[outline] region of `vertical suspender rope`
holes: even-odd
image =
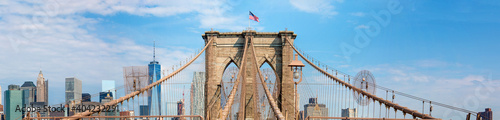
[[[357,111],[361,110],[359,108],[359,94],[361,93],[357,92],[355,93],[358,94],[358,98],[356,98],[357,108],[356,106],[356,111]]]
[[[243,74],[242,74],[245,68],[246,52],[248,51],[246,51],[248,47],[248,38],[245,38],[245,40],[243,54],[240,65],[240,68],[234,84],[230,94],[228,98],[225,106],[220,117],[221,120],[225,120],[227,117],[229,111],[231,111],[231,107],[233,103],[234,99],[238,86],[240,79],[244,78]],[[240,100],[246,98],[242,98],[242,95],[240,95]],[[242,80],[242,82],[245,82],[245,80]],[[242,104],[246,104],[244,103],[239,103]],[[209,118],[208,118],[206,119],[211,119]],[[242,88],[244,87],[243,85]]]
[[[362,108],[362,112],[361,117],[364,117],[364,113],[365,109],[364,110],[365,106],[363,104],[363,100],[365,99],[363,95],[360,96],[363,98],[359,99],[359,103],[357,104],[361,104]]]
[[[429,110],[429,115],[432,116],[431,111],[432,113],[433,108],[432,103],[432,101],[429,101],[429,107],[430,105]]]
[[[376,114],[375,110],[376,106],[375,104],[375,100],[373,100],[373,111],[372,115],[373,113],[372,117],[375,118],[375,112]]]
[[[392,107],[395,109],[397,109],[407,113],[411,113],[416,116],[420,118],[427,119],[435,119],[432,117],[418,112],[414,112],[414,110],[409,109],[389,101],[384,100],[381,98],[371,94],[364,91],[360,91],[360,89],[355,87],[350,84],[345,83],[347,82],[342,81],[336,77],[327,73],[323,70],[317,66],[313,64],[309,60],[305,59],[306,62],[319,71],[326,75],[347,86],[352,89],[353,89],[359,93],[376,100],[380,102],[383,102],[388,107]],[[286,41],[296,52],[297,50],[290,41]],[[299,56],[303,58],[305,57],[303,55],[299,53]],[[288,39],[287,37],[286,39]]]
[[[272,96],[270,92],[266,86],[261,72],[259,68],[258,71],[258,73],[260,78],[262,87],[263,87],[269,102],[270,103],[273,110],[276,116],[279,120],[283,120],[285,119],[283,115],[279,109],[275,101],[274,102],[274,98],[270,97]],[[251,45],[254,59],[253,59],[255,63],[257,62],[256,54],[254,44],[253,46],[253,41],[252,39]],[[256,64],[255,65],[255,67],[257,68],[260,66]]]
[[[381,115],[381,111],[382,113],[381,109],[382,108],[381,105],[382,105],[379,101],[379,118],[383,117]]]
[[[337,113],[337,109],[338,109],[336,105],[337,99],[336,101],[337,96],[336,91],[337,93],[336,84],[337,86],[336,82],[333,82],[332,86],[333,92],[332,96],[333,94],[333,99],[331,99],[335,102],[333,103],[332,104],[334,110],[333,111],[333,115],[336,115]]]
[[[370,111],[370,106],[369,105],[370,101],[370,97],[369,99],[368,96],[366,100],[369,102],[366,104],[367,108],[367,115],[366,113],[367,117],[370,115],[369,109]]]
[[[340,101],[341,97],[339,93],[340,93],[339,86],[341,84],[336,83],[335,86],[336,93],[335,93],[337,97],[337,99],[335,103],[337,108],[335,109],[337,110],[336,114],[338,115],[340,113],[339,110],[341,109],[340,106],[339,102],[337,101]]]
[[[354,90],[349,88],[348,91],[348,93],[349,97],[348,95],[349,99],[349,107],[352,109],[354,109],[354,101],[353,96],[355,92],[354,91]],[[355,107],[356,111],[356,115],[357,117],[357,113],[358,109],[356,108]],[[350,80],[349,81],[350,83]]]
[[[394,117],[395,116],[394,118],[396,118],[397,114],[397,109],[394,109],[395,113]]]
[[[385,105],[386,109],[385,107],[386,111],[385,114],[385,118],[388,118],[388,110],[387,105]],[[386,100],[388,100],[388,91],[386,89]]]
[[[344,102],[344,108],[349,108],[346,99],[347,101],[348,96],[349,98],[348,93],[349,93],[347,88],[344,86],[343,87],[344,90],[343,93],[345,97]],[[348,78],[349,80],[349,75]]]
[[[422,101],[422,113],[424,114],[425,113],[424,108],[425,103],[426,102]]]

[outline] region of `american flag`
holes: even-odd
[[[249,19],[259,22],[259,18],[256,16],[250,11],[249,12]]]

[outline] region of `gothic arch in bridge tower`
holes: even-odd
[[[235,62],[233,58],[229,57],[222,63],[225,63],[226,65],[222,67],[224,68],[218,68],[224,70],[223,72],[222,70],[221,76],[225,71],[231,64],[236,64],[234,65],[238,68],[240,68],[240,66],[239,62]]]
[[[271,60],[266,57],[262,57],[261,59],[257,58],[258,60],[259,65],[260,63],[259,68],[263,67],[266,63],[272,68],[273,72],[276,72],[276,67],[275,63],[276,65],[275,61],[270,61],[272,60],[271,58]],[[274,62],[274,64],[272,63]]]
[[[253,94],[253,85],[257,75],[255,65],[261,66],[265,63],[268,63],[277,74],[277,78],[281,80],[280,86],[278,86],[280,95],[277,100],[280,103],[293,102],[293,82],[291,69],[287,65],[293,60],[293,50],[285,40],[289,40],[292,44],[296,36],[292,31],[268,32],[258,32],[251,30],[247,30],[242,32],[229,32],[207,31],[202,36],[206,44],[211,44],[206,48],[205,57],[206,64],[205,68],[207,81],[205,85],[205,103],[209,102],[211,95],[218,92],[220,93],[220,81],[227,66],[233,62],[240,68],[245,65],[244,83],[242,80],[239,84],[245,84],[243,88],[245,92],[241,94],[244,96],[246,105],[243,110],[244,112],[243,117],[253,119],[258,116],[255,112],[255,103],[250,99]],[[294,110],[294,106],[277,104],[282,112],[288,114],[289,119],[295,115]],[[206,111],[205,116],[208,119],[215,119],[220,117],[218,112],[214,112]],[[247,48],[244,52],[244,44],[253,43],[255,50],[255,55],[257,58],[257,64],[253,57],[252,47]],[[205,108],[221,109],[220,102],[222,101],[216,101],[216,103],[211,106],[206,104]],[[241,64],[243,53],[246,53],[247,58],[245,64]],[[212,39],[212,43],[207,43]],[[248,43],[244,43],[248,39]]]

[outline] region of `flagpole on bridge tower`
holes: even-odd
[[[255,20],[253,21],[259,22],[258,18],[259,19],[257,16],[255,16],[250,10],[249,13],[249,25],[247,29],[250,30],[251,30],[251,25],[250,20]]]
[[[251,30],[251,21],[252,20],[248,19],[248,26],[247,30]],[[249,11],[250,13],[250,10]]]
[[[248,28],[246,29],[251,30],[251,23],[249,22],[251,22],[249,18],[248,21]]]
[[[248,20],[248,26],[247,30],[251,30],[251,22],[249,18]],[[250,10],[249,11],[251,14]]]

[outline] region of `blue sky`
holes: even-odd
[[[468,110],[481,111],[487,107],[492,107],[494,112],[500,109],[498,96],[477,97],[476,89],[489,88],[491,95],[500,93],[500,64],[498,32],[500,34],[500,2],[492,0],[475,1],[463,0],[441,0],[378,1],[310,0],[279,0],[273,1],[259,0],[255,1],[229,0],[137,1],[92,0],[84,1],[62,1],[50,0],[45,2],[37,1],[0,1],[0,10],[0,52],[0,83],[3,92],[11,84],[21,84],[25,81],[35,81],[39,70],[43,70],[52,87],[50,91],[53,104],[64,101],[64,93],[60,92],[65,87],[57,85],[64,82],[65,77],[77,76],[84,81],[84,92],[95,93],[101,88],[93,83],[108,79],[123,81],[122,66],[146,65],[152,58],[152,40],[157,42],[157,58],[163,66],[170,66],[184,60],[204,45],[201,33],[212,29],[224,32],[241,31],[248,26],[248,10],[260,18],[260,22],[251,22],[251,26],[258,31],[273,32],[288,29],[299,35],[294,43],[306,53],[328,65],[352,75],[363,69],[371,70],[380,85],[433,100],[440,101],[461,107],[468,102],[464,95],[480,102],[476,106],[465,105]],[[387,11],[391,2],[399,2],[401,11],[395,14],[391,13],[386,25],[377,30],[371,23],[381,24],[372,14]],[[370,37],[370,42],[362,46],[355,45],[357,31],[380,31]],[[349,55],[341,49],[352,45],[356,52]],[[442,97],[443,93],[449,96]]]

